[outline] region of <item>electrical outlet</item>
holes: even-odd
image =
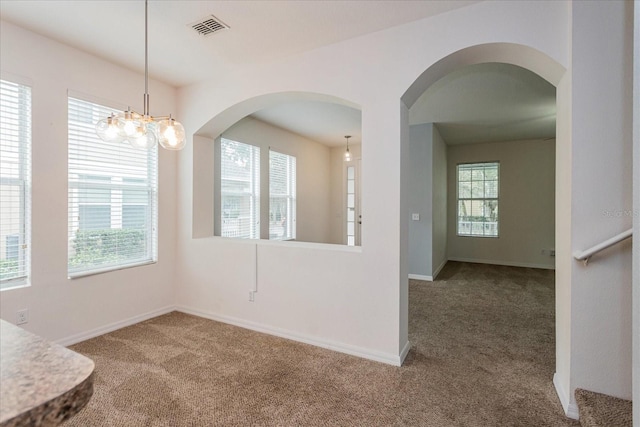
[[[555,257],[555,249],[550,249],[549,251],[549,255],[552,257]]]
[[[419,213],[413,213],[412,216],[412,220],[414,221],[418,221],[420,220],[420,216]]]
[[[28,323],[28,309],[24,309],[16,312],[17,316],[16,324],[19,325],[23,324]]]
[[[249,291],[249,300],[250,302],[254,302],[254,298],[255,292],[253,291]]]

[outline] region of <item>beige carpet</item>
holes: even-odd
[[[96,362],[95,394],[86,408],[68,422],[67,426],[472,426],[574,426],[579,424],[565,418],[552,385],[554,369],[554,294],[553,273],[549,271],[455,263],[449,263],[435,283],[410,281],[410,339],[413,345],[404,366],[398,368],[176,312],[163,316],[75,345],[73,349],[90,357]]]
[[[580,419],[582,427],[632,427],[632,401],[626,400],[603,394],[576,388],[575,395],[580,414]]]

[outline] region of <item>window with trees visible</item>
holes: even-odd
[[[220,143],[221,197],[221,236],[228,237],[256,239],[260,239],[260,148],[255,146],[223,138]]]
[[[457,236],[498,237],[499,225],[498,215],[499,183],[499,162],[489,162],[487,163],[459,164],[457,168]]]
[[[30,271],[31,169],[31,87],[3,80],[0,80],[0,274],[0,290],[28,284]]]
[[[157,147],[148,150],[135,148],[127,144],[103,142],[95,133],[95,122],[117,111],[105,106],[75,98],[69,96],[68,104],[68,272],[70,277],[74,277],[150,263],[157,261]]]
[[[274,240],[294,240],[296,237],[296,157],[271,150],[269,152],[269,239]]]

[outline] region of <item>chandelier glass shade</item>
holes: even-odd
[[[149,113],[148,72],[148,25],[147,0],[145,0],[145,90],[143,103],[144,107],[143,114],[137,113],[129,108],[121,113],[113,114],[106,118],[99,120],[96,124],[96,133],[105,142],[121,143],[127,142],[134,147],[144,149],[151,149],[158,143],[166,150],[182,150],[186,144],[186,134],[183,125],[170,116],[153,117]]]

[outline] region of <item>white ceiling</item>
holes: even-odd
[[[556,102],[555,87],[539,76],[525,69],[513,65],[494,63],[488,63],[469,66],[451,73],[436,82],[425,91],[409,111],[409,124],[436,123],[443,139],[449,144],[458,144],[551,138],[555,136]]]
[[[266,62],[465,6],[477,1],[327,1],[239,1],[149,0],[149,64],[151,77],[179,87],[232,71],[239,65]],[[460,143],[550,137],[555,133],[555,88],[536,75],[516,67],[497,64],[471,66],[451,74],[432,85],[410,110],[410,124],[436,122],[447,143]],[[144,2],[140,0],[103,1],[99,0],[1,0],[0,18],[139,72],[144,72]],[[254,113],[254,117],[330,146],[343,145],[345,134],[352,135],[351,143],[361,142],[361,111],[337,104],[301,101],[268,108]],[[204,38],[191,29],[190,24],[212,14],[231,27]]]
[[[149,60],[150,76],[178,87],[211,78],[223,71],[233,69],[234,65],[270,61],[358,36],[434,15],[470,4],[478,1],[403,1],[378,0],[374,1],[275,1],[150,0],[148,5],[149,23]],[[140,0],[103,1],[99,0],[34,0],[30,1],[2,0],[0,4],[0,15],[3,19],[69,45],[91,53],[115,63],[140,72],[144,71],[144,2]],[[199,35],[188,25],[213,14],[231,28],[205,37]]]

